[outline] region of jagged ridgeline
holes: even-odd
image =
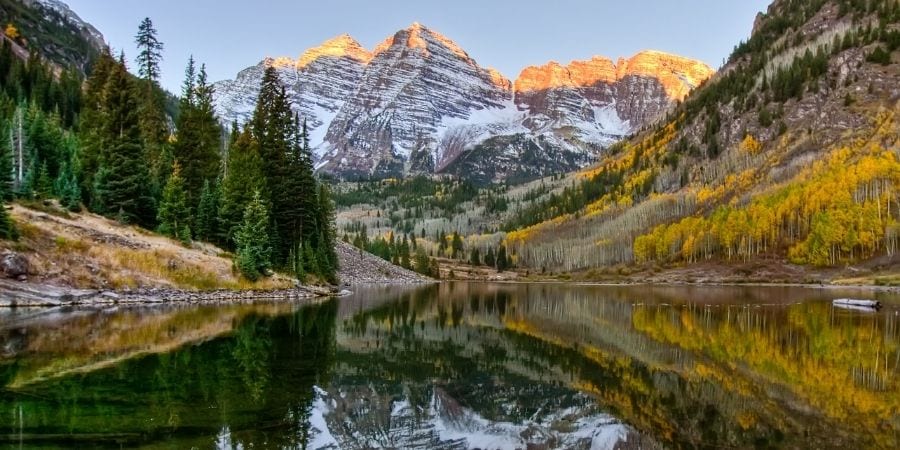
[[[317,156],[317,171],[345,180],[376,180],[438,174],[464,179],[483,186],[495,182],[521,183],[549,175],[578,170],[594,162],[606,147],[655,119],[715,72],[703,62],[655,51],[646,51],[615,61],[599,56],[563,65],[556,62],[525,68],[514,82],[476,61],[450,38],[417,23],[392,35],[370,51],[345,34],[306,51],[298,58],[268,58],[238,73],[235,79],[216,83],[216,105],[218,114],[227,120],[247,121],[254,108],[260,80],[266,68],[276,68],[293,108],[309,121],[311,144]]]
[[[900,42],[900,3],[894,0],[777,0],[756,21],[750,40],[739,44],[721,71],[667,115],[667,120],[612,148],[609,155],[594,167],[569,177],[552,192],[525,204],[505,222],[507,246],[520,266],[568,271],[633,262],[694,262],[707,259],[740,260],[770,257],[806,264],[832,265],[894,254],[898,244],[900,201],[895,191],[900,184],[900,116],[900,70],[896,55]]]

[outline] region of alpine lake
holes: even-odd
[[[900,448],[900,294],[880,291],[751,286],[601,286],[561,284],[446,283],[422,286],[357,288],[353,296],[310,303],[264,302],[250,304],[99,308],[9,309],[0,311],[0,448],[282,449],[287,448],[557,449],[754,448]],[[877,299],[885,305],[880,311],[833,307],[832,300],[841,297]]]

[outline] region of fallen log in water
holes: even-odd
[[[833,300],[833,306],[845,307],[855,309],[861,308],[872,309],[876,310],[881,308],[882,306],[880,302],[875,300],[870,300],[854,299],[845,298],[841,299],[837,299]]]

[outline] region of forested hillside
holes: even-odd
[[[896,253],[900,207],[895,190],[900,180],[900,90],[900,72],[896,52],[900,44],[900,1],[830,0],[777,0],[757,21],[751,39],[738,45],[724,68],[668,115],[667,120],[612,148],[611,155],[599,164],[572,177],[569,186],[515,213],[504,239],[517,264],[529,267],[570,271],[599,266],[651,261],[689,263],[707,259],[734,260],[777,258],[800,264],[839,265]]]
[[[336,282],[337,257],[334,250],[333,208],[328,188],[314,177],[306,125],[290,109],[274,70],[266,73],[252,122],[242,128],[233,125],[230,137],[224,132],[212,107],[213,90],[203,66],[189,60],[175,122],[167,106],[167,97],[158,83],[163,46],[150,19],[145,19],[135,36],[140,50],[134,61],[138,77],[129,72],[126,55],[113,56],[106,47],[97,56],[83,55],[90,62],[86,80],[78,66],[66,66],[42,53],[44,47],[27,45],[37,40],[7,26],[7,38],[0,41],[0,195],[4,202],[14,201],[38,207],[57,204],[72,211],[87,210],[119,221],[159,232],[189,245],[193,240],[210,242],[235,253],[235,266],[251,281],[279,270],[303,279],[310,275],[319,280]],[[0,238],[15,239],[17,232],[5,209],[0,208]]]

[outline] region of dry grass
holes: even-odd
[[[198,244],[187,248],[180,243],[136,227],[122,225],[92,214],[54,214],[51,206],[43,205],[40,211],[16,204],[12,214],[20,234],[19,242],[0,242],[0,248],[9,248],[23,253],[28,257],[38,281],[81,288],[120,289],[146,287],[168,287],[200,291],[224,289],[249,289],[268,290],[292,287],[292,280],[280,275],[252,283],[236,274],[231,260],[223,250],[207,244]]]

